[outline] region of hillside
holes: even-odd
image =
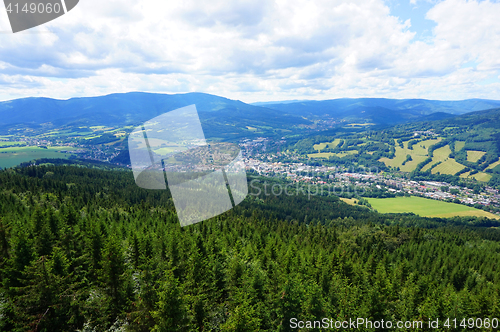
[[[443,101],[419,99],[409,99],[359,98],[356,99],[345,98],[320,101],[301,101],[293,102],[265,103],[265,107],[293,114],[299,114],[304,116],[325,117],[333,117],[345,119],[349,121],[361,120],[361,121],[392,125],[413,121],[420,121],[441,119],[450,115],[457,115],[469,112],[488,109],[496,107],[500,107],[500,101],[492,100],[474,99],[459,101]],[[433,113],[438,113],[433,117],[425,118]]]
[[[374,166],[384,170],[411,172],[415,174],[442,175],[454,175],[458,177],[474,179],[481,182],[488,182],[495,179],[491,184],[495,184],[500,174],[500,108],[496,108],[452,117],[438,113],[425,116],[425,121],[414,122],[403,124],[384,130],[371,130],[355,132],[338,131],[334,136],[320,135],[302,139],[289,146],[300,155],[312,158],[320,158],[333,164]]]
[[[74,98],[67,100],[60,100],[45,98],[29,98],[0,102],[0,129],[4,132],[13,127],[20,128],[28,127],[36,129],[69,126],[75,128],[82,126],[92,126],[121,127],[129,125],[138,125],[160,114],[182,107],[195,104],[207,136],[217,137],[221,136],[236,137],[243,135],[273,134],[275,130],[287,130],[292,127],[302,125],[311,125],[310,121],[297,116],[288,115],[284,112],[247,104],[239,101],[202,93],[173,94],[175,95],[134,92],[135,93],[113,94],[105,96],[84,98]],[[249,131],[248,127],[256,129]]]

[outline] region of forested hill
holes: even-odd
[[[413,121],[423,121],[443,119],[452,115],[458,115],[466,113],[500,107],[500,101],[493,100],[475,99],[456,101],[446,101],[419,99],[396,99],[374,98],[342,98],[340,99],[324,100],[320,101],[308,100],[271,104],[273,103],[255,103],[255,105],[259,105],[291,114],[309,117],[313,116],[321,118],[326,117],[343,118],[349,121],[356,120],[388,125],[400,123],[405,123]]]
[[[438,318],[500,317],[500,231],[491,228],[451,225],[461,223],[487,226],[486,221],[464,219],[445,224],[443,220],[430,220],[412,216],[382,216],[360,207],[349,206],[334,198],[295,196],[250,196],[236,208],[218,217],[184,228],[180,228],[168,191],[148,191],[137,187],[130,172],[93,170],[81,167],[41,166],[0,171],[0,331],[7,331],[128,331],[291,331],[290,319],[311,320],[326,318],[341,320],[363,317],[375,320],[423,320]]]

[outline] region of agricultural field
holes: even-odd
[[[388,166],[395,167],[399,167],[401,171],[410,172],[414,170],[418,164],[426,159],[428,155],[428,148],[433,145],[439,142],[441,138],[437,139],[432,139],[423,141],[418,143],[414,145],[412,150],[408,149],[408,142],[404,142],[404,148],[402,148],[398,145],[395,146],[396,151],[394,159],[384,158],[378,160],[384,162]],[[407,154],[412,156],[412,160],[407,162],[403,166],[402,164],[406,159]]]
[[[374,125],[374,123],[350,123],[352,124],[348,124],[342,128],[365,128],[369,126]]]
[[[492,169],[499,165],[500,165],[500,158],[498,161],[489,165],[486,169]]]
[[[410,212],[423,217],[442,217],[465,216],[471,216],[486,217],[496,219],[500,219],[500,216],[488,212],[464,205],[429,199],[415,196],[409,197],[383,198],[366,198],[375,210],[381,213],[408,213]]]
[[[22,146],[26,145],[26,142],[20,141],[0,141],[0,148],[2,148],[4,146]]]
[[[452,175],[465,168],[465,166],[457,162],[453,159],[448,159],[435,167],[431,170],[431,173],[434,174],[440,173],[441,174],[448,174]]]
[[[474,178],[478,181],[484,182],[488,182],[491,178],[492,177],[491,175],[487,173],[481,172],[475,173],[477,174],[470,175],[470,172],[467,172],[460,175],[460,178]]]
[[[344,156],[358,154],[358,151],[354,150],[350,150],[350,151],[341,152],[337,153],[320,153],[308,154],[308,157],[311,158],[328,158],[331,156],[335,156],[341,158],[346,157]]]
[[[339,197],[340,199],[341,200],[346,203],[350,205],[357,205],[358,200],[354,198],[345,198]]]
[[[62,153],[59,151],[67,151],[74,150],[74,148],[68,147],[48,147],[47,149],[36,147],[30,146],[32,147],[22,147],[0,148],[0,168],[6,168],[13,167],[19,165],[20,163],[42,158],[68,158],[73,155],[70,153]]]
[[[451,153],[451,150],[448,144],[445,146],[435,150],[434,149],[432,161],[422,168],[422,171],[428,171],[432,166],[434,164],[437,162],[445,162],[449,160],[448,158]]]
[[[340,143],[341,139],[336,139],[332,142],[328,142],[316,144],[312,147],[319,152],[322,152],[320,151],[328,146],[330,148],[334,148]]]
[[[467,153],[467,161],[472,162],[476,162],[487,152],[480,151],[468,150]]]
[[[465,141],[456,141],[455,144],[455,152],[457,152],[463,149],[465,145]]]

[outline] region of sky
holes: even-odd
[[[196,0],[170,1],[148,0],[82,0],[75,8],[63,16],[41,26],[13,35],[4,6],[0,8],[0,101],[26,97],[48,97],[62,99],[135,91],[163,93],[203,92],[247,102],[311,99],[319,100],[349,97],[419,98],[445,100],[460,100],[472,98],[500,99],[500,2],[467,0],[348,0]]]

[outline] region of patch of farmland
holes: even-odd
[[[480,151],[468,150],[467,153],[467,161],[472,162],[476,162],[487,152]]]
[[[465,144],[465,141],[456,141],[455,144],[455,152],[457,152],[464,148]]]
[[[445,146],[435,150],[434,149],[432,161],[422,168],[423,173],[424,172],[430,169],[432,165],[438,162],[443,162],[447,161],[449,156],[451,152],[449,145]]]
[[[465,166],[457,162],[453,159],[448,159],[432,169],[432,174],[440,173],[441,174],[448,174],[452,175],[465,168]]]
[[[342,158],[348,155],[358,154],[359,152],[355,150],[351,150],[349,151],[337,153],[320,153],[308,154],[308,157],[311,158],[328,158],[331,156],[336,156],[340,158]]]
[[[340,139],[336,139],[332,142],[327,142],[316,144],[312,147],[319,152],[328,146],[330,148],[334,148],[340,143]]]
[[[492,169],[499,165],[500,165],[500,158],[498,161],[489,165],[486,169]]]
[[[408,149],[408,142],[404,142],[404,148],[402,148],[398,145],[396,145],[395,150],[395,156],[393,159],[385,158],[380,158],[379,161],[384,162],[386,166],[395,167],[399,167],[401,171],[410,172],[414,170],[418,164],[426,159],[428,155],[428,148],[442,140],[441,138],[437,139],[432,139],[423,141],[418,143],[414,145],[412,150]],[[412,156],[412,160],[405,163],[405,165],[402,165],[408,155]]]

